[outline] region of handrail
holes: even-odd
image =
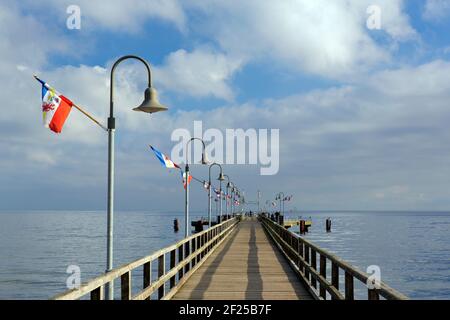
[[[335,300],[354,300],[354,277],[366,285],[370,279],[370,275],[359,270],[335,255],[328,252],[309,241],[292,232],[261,214],[260,219],[264,227],[290,260],[300,275],[315,295],[323,299],[327,298],[326,292]],[[409,298],[382,282],[372,288],[368,288],[368,300],[379,300],[380,296],[389,300],[405,300]],[[339,291],[339,269],[343,270],[345,274],[345,295]],[[327,261],[331,261],[331,282],[327,280]],[[319,253],[320,269],[317,268],[317,255]],[[319,284],[319,289],[317,292],[317,281]]]
[[[121,266],[105,274],[95,278],[77,288],[59,294],[52,298],[52,300],[72,300],[79,299],[90,293],[91,300],[103,300],[104,296],[104,287],[107,283],[111,283],[116,279],[120,277],[121,283],[121,300],[132,300],[150,299],[152,294],[158,291],[158,299],[163,299],[173,295],[181,286],[218,246],[218,245],[224,241],[239,221],[238,217],[234,217],[206,230],[190,236],[172,245],[157,251],[150,255]],[[143,267],[143,290],[132,297],[131,288],[131,272],[140,267]],[[156,260],[158,264],[158,274],[156,279],[152,283],[152,271],[151,265]],[[169,270],[166,270],[166,255],[168,255],[170,266]],[[168,281],[170,290],[167,294],[165,288]]]

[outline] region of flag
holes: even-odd
[[[186,185],[186,173],[181,171],[183,185],[186,190],[187,184],[191,183],[192,179],[192,175],[189,175],[188,180]]]
[[[176,168],[180,169],[180,167],[171,160],[170,159],[170,158],[154,148],[155,147],[151,146],[150,147],[163,166],[167,168]]]
[[[38,78],[36,78],[42,85],[42,102],[43,122],[45,126],[49,128],[56,133],[60,133],[62,130],[64,124],[70,113],[73,103],[63,95],[57,94],[55,90],[46,83]]]
[[[214,187],[214,192],[216,193],[216,197],[219,198],[221,197],[221,191],[219,189],[215,189]]]

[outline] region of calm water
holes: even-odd
[[[317,213],[289,213],[286,217],[312,217],[313,225],[307,238],[324,248],[328,249],[357,267],[365,271],[368,265],[378,265],[381,269],[382,280],[391,286],[414,299],[450,299],[450,213],[327,212]],[[101,274],[104,270],[106,241],[105,236],[106,215],[102,212],[0,212],[0,299],[45,299],[66,290],[65,284],[68,275],[65,271],[69,265],[76,265],[80,267],[83,282]],[[115,267],[151,253],[182,238],[183,232],[173,233],[173,219],[179,218],[181,227],[183,223],[183,214],[135,212],[117,212],[115,222]],[[333,224],[331,233],[325,233],[325,220],[331,216]],[[138,278],[137,285],[142,282]]]

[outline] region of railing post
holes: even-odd
[[[162,254],[162,255],[158,257],[158,279],[162,279],[160,278],[163,277],[165,273],[165,254]],[[158,289],[158,298],[159,300],[163,298],[165,294],[165,283],[163,283]]]
[[[125,272],[121,277],[121,300],[130,300],[131,298],[131,273],[129,272]]]
[[[182,243],[178,248],[178,263],[181,263],[184,259],[184,246]],[[180,281],[182,279],[183,275],[183,268],[180,268],[179,272],[178,273],[178,280]]]
[[[354,300],[354,280],[352,275],[347,271],[345,271],[345,299],[348,300]]]
[[[190,241],[186,241],[185,243],[184,254],[185,259],[187,259],[189,257],[190,253]],[[190,261],[188,261],[185,266],[184,274],[188,273],[190,269]]]
[[[298,242],[298,251],[300,258],[304,258],[303,242],[302,242],[299,237]],[[304,273],[304,268],[303,263],[301,259],[299,259],[299,268],[300,272]]]
[[[151,260],[143,265],[143,287],[144,289],[151,285]],[[148,300],[150,300],[150,297],[148,297]]]
[[[204,249],[203,247],[205,244],[206,243],[205,240],[206,233],[204,233],[201,235],[200,242],[200,246],[201,250],[200,255],[200,260],[202,260],[204,255]]]
[[[191,238],[191,249],[192,247],[191,254],[192,254],[196,253],[197,245],[196,247],[196,242],[197,238],[193,238],[192,240]],[[197,260],[196,257],[193,257],[191,265],[192,269],[195,265]]]
[[[196,238],[196,251],[197,251],[201,248],[202,244],[202,239],[203,235],[202,235]],[[197,252],[198,254],[196,259],[197,263],[200,262],[201,258],[201,253],[199,252]]]
[[[375,290],[377,289],[368,289],[368,299],[371,300],[380,300],[380,297],[377,291]]]
[[[326,258],[324,255],[320,254],[320,274],[325,280],[326,278]],[[326,299],[326,290],[325,286],[321,283],[320,284],[320,295],[325,301]]]
[[[333,287],[337,290],[339,290],[339,269],[338,265],[334,262],[332,262],[331,273],[331,282]],[[332,299],[334,299],[333,297]]]
[[[91,291],[90,295],[90,299],[93,300],[104,300],[104,286],[101,286]]]
[[[315,270],[317,270],[317,266],[316,257],[317,256],[316,252],[312,247],[311,250],[311,267]],[[311,285],[315,288],[317,288],[317,282],[315,277],[316,276],[312,274],[311,277]]]
[[[170,252],[170,270],[172,270],[176,265],[176,249],[175,249]],[[170,278],[170,289],[171,289],[175,286],[176,282],[176,278],[175,275]]]
[[[305,261],[309,266],[310,258],[310,252],[309,247],[306,243],[304,246],[305,252]],[[305,276],[308,281],[310,281],[310,273],[306,267],[305,268]]]

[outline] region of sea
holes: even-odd
[[[382,212],[360,211],[285,212],[285,219],[312,219],[312,225],[306,238],[321,247],[330,251],[363,271],[379,270],[382,282],[413,299],[450,299],[450,212]],[[0,211],[0,299],[47,299],[67,290],[68,279],[74,271],[78,272],[83,283],[102,274],[105,270],[106,258],[106,212],[100,211]],[[114,265],[119,266],[150,254],[183,238],[184,212],[148,212],[142,211],[130,212],[120,211],[115,213],[114,224]],[[328,217],[332,222],[332,232],[326,232],[325,222]],[[181,231],[175,232],[173,226],[175,218],[179,221]],[[142,281],[137,274],[138,280],[134,281],[133,290],[137,290]],[[207,216],[195,211],[190,218],[195,219]],[[298,225],[291,230],[298,233]]]

